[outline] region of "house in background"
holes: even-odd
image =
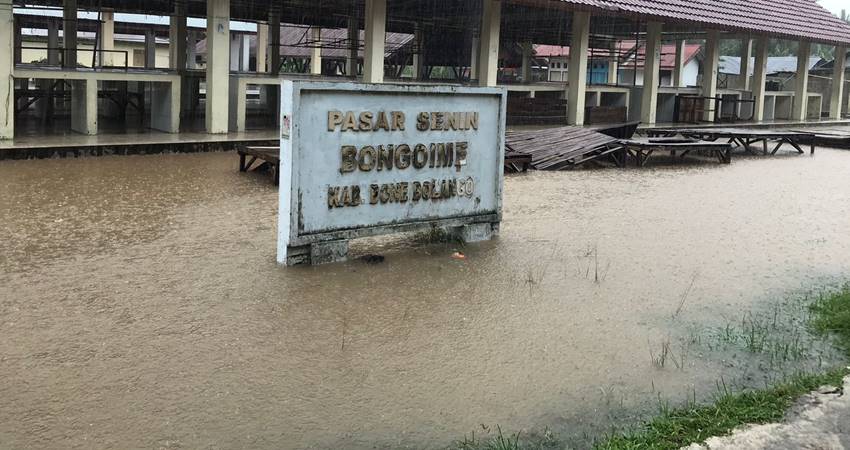
[[[618,83],[624,85],[643,86],[644,74],[645,46],[641,46],[635,51],[635,41],[625,41],[620,43],[620,54],[625,56],[626,60],[619,64]],[[699,76],[701,69],[701,64],[698,57],[701,52],[702,44],[685,44],[683,54],[684,62],[682,75],[683,87],[695,86],[699,85]],[[676,44],[664,44],[661,49],[660,74],[660,86],[673,86],[673,76],[676,60]]]
[[[645,47],[641,46],[637,48],[634,41],[625,41],[619,43],[616,50],[617,54],[618,66],[617,84],[643,86],[644,73]],[[554,82],[567,82],[569,78],[569,47],[562,46],[538,45],[535,49],[535,57],[548,60],[548,71],[547,81]],[[609,68],[613,60],[611,50],[605,49],[591,49],[589,54],[587,83],[592,84],[607,84]],[[697,86],[700,68],[699,54],[702,46],[698,44],[689,44],[684,46],[684,65],[683,74],[684,86]],[[675,67],[676,45],[662,45],[661,72],[661,86],[673,86],[673,72]]]

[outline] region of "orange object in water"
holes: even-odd
[[[460,252],[454,252],[451,257],[454,259],[462,260],[466,259],[466,255]]]

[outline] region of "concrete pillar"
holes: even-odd
[[[569,81],[568,90],[568,124],[576,126],[584,125],[585,119],[585,110],[589,48],[590,12],[574,11],[572,21],[572,34],[570,42],[570,56],[568,70]]]
[[[256,73],[263,73],[267,72],[267,54],[269,43],[269,26],[265,23],[257,23],[256,64]]]
[[[14,98],[14,80],[12,76],[13,71],[14,21],[13,9],[11,0],[0,0],[0,98],[7,99],[0,107],[0,139],[12,139],[14,136],[14,118],[15,106],[13,101],[9,101],[8,99]]]
[[[797,68],[795,84],[795,95],[793,104],[792,117],[793,120],[802,121],[806,120],[807,116],[808,96],[808,87],[809,71],[808,62],[811,55],[811,43],[806,41],[800,41],[797,56]]]
[[[611,54],[609,58],[607,83],[610,85],[615,85],[619,84],[619,61],[618,48],[615,44],[611,50]]]
[[[156,69],[156,38],[155,33],[153,29],[149,29],[145,31],[145,39],[144,43],[145,47],[145,60],[144,67],[147,69]]]
[[[533,69],[534,47],[532,41],[526,41],[521,44],[522,50],[522,64],[521,75],[523,83],[529,83],[533,82]]]
[[[181,80],[171,82],[163,82],[151,83],[151,128],[170,133],[175,133],[179,132],[181,105]]]
[[[660,70],[662,39],[662,24],[657,22],[648,22],[647,27],[646,50],[644,69],[644,77],[641,107],[641,120],[645,125],[656,124],[658,93],[660,78]]]
[[[311,50],[310,69],[312,75],[322,75],[322,49],[321,45],[322,39],[322,27],[313,27],[311,30],[311,36],[314,44]]]
[[[63,66],[67,68],[76,68],[77,62],[77,0],[63,0],[63,41],[64,55]]]
[[[678,40],[675,45],[675,55],[672,85],[675,87],[685,87],[684,72],[686,53],[686,40]]]
[[[47,42],[48,49],[47,52],[47,56],[48,64],[55,66],[60,64],[60,58],[59,49],[60,45],[59,38],[59,23],[54,19],[48,19]]]
[[[194,30],[189,30],[187,33],[187,69],[197,69],[197,52],[198,32]]]
[[[359,42],[359,21],[356,15],[352,14],[348,20],[348,33],[349,49],[348,56],[346,60],[346,74],[347,76],[356,78],[358,76]]]
[[[281,59],[281,54],[280,13],[277,11],[271,11],[269,14],[269,73],[276,75],[280,73]]]
[[[13,31],[14,35],[13,38],[13,46],[14,52],[13,61],[16,65],[22,62],[22,48],[23,43],[22,36],[22,32],[20,22],[20,20],[14,20],[14,24]]]
[[[417,22],[414,25],[414,29],[412,45],[412,56],[411,60],[412,66],[412,78],[415,80],[420,80],[423,68],[423,53],[424,35],[421,24]]]
[[[232,34],[230,41],[230,70],[233,71],[244,72],[248,70],[250,61],[250,39],[248,35],[239,33],[241,34]]]
[[[365,17],[364,62],[364,82],[371,83],[383,83],[384,77],[384,65],[386,33],[386,0],[366,0]]]
[[[114,42],[114,29],[115,25],[114,10],[110,9],[103,9],[101,12],[101,18],[102,22],[101,26],[100,35],[99,49],[103,50],[99,55],[100,66],[115,66],[115,53],[111,52],[115,49]]]
[[[769,38],[765,36],[761,36],[756,39],[754,52],[755,59],[754,74],[752,82],[753,96],[755,102],[753,120],[759,122],[764,121],[767,66],[769,47]]]
[[[207,5],[207,57],[206,80],[206,114],[205,119],[207,132],[216,134],[228,132],[229,80],[230,0],[208,0]]]
[[[480,53],[481,45],[480,34],[478,30],[473,30],[473,36],[471,40],[472,41],[471,50],[470,73],[470,79],[478,79],[478,66],[480,58]]]
[[[709,29],[705,43],[705,57],[703,78],[702,95],[708,98],[713,98],[717,96],[717,89],[719,69],[719,31]],[[706,109],[703,119],[709,122],[714,122],[716,115],[720,111],[715,111],[719,105],[717,102],[706,100]]]
[[[74,80],[70,82],[71,86],[71,129],[76,132],[88,135],[93,135],[97,134],[98,123],[97,118],[97,81],[92,79],[87,80]]]
[[[843,98],[845,79],[846,61],[847,47],[843,46],[836,46],[835,51],[834,68],[832,80],[832,88],[830,106],[830,118],[836,120],[841,118]]]
[[[169,52],[170,68],[181,71],[187,69],[187,58],[188,54],[187,49],[187,24],[185,3],[177,1],[175,4],[174,14],[170,17],[169,38]]]
[[[748,91],[750,90],[750,78],[749,74],[751,65],[751,61],[753,54],[753,40],[748,38],[743,40],[742,41],[741,62],[740,66],[741,72],[741,77],[739,87],[741,90]]]
[[[482,23],[480,37],[480,44],[478,70],[479,86],[496,87],[498,80],[498,67],[500,36],[501,14],[501,0],[483,0],[482,17]]]

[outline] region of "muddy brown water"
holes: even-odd
[[[453,260],[451,244],[423,245],[406,236],[356,242],[353,252],[385,254],[384,264],[349,263],[312,268],[282,268],[275,265],[276,191],[263,176],[238,174],[236,156],[228,153],[2,162],[0,176],[0,448],[442,448],[483,425],[511,430],[545,428],[560,432],[600,433],[623,411],[643,410],[660,396],[679,400],[749,369],[695,350],[682,369],[656,367],[649,355],[682,322],[713,322],[738,316],[757,302],[850,273],[850,151],[820,150],[816,156],[738,159],[730,166],[711,164],[648,169],[537,173],[506,178],[503,232],[497,241],[465,248],[467,260]],[[676,321],[672,319],[690,283],[694,284]]]

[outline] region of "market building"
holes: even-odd
[[[363,83],[428,83],[506,87],[511,98],[522,102],[556,100],[563,106],[563,123],[585,125],[596,108],[615,108],[646,126],[679,121],[684,96],[703,120],[711,122],[731,108],[735,116],[752,122],[840,120],[847,112],[846,54],[850,39],[850,26],[810,0],[729,4],[713,0],[682,1],[610,0],[428,0],[424,1],[380,0],[346,1],[187,0],[131,1],[103,0],[46,0],[30,2],[0,1],[0,77],[0,97],[9,99],[0,111],[0,138],[11,139],[33,133],[41,135],[76,133],[89,136],[150,130],[167,133],[189,132],[223,136],[276,127],[277,89],[282,79],[356,80]],[[798,42],[798,55],[793,84],[775,92],[768,89],[768,49],[772,39]],[[810,91],[808,63],[814,45],[834,47],[836,58],[828,85],[819,92]],[[753,73],[732,85],[720,83],[721,40],[741,41],[737,73]],[[120,14],[138,14],[160,18],[155,24],[116,21]],[[704,42],[697,84],[693,82],[694,41]],[[537,54],[540,48],[570,48],[560,56]]]

